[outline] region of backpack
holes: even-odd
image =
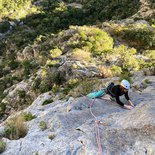
[[[112,82],[106,87],[106,91],[110,93],[111,95],[115,97],[115,94],[112,93],[112,88],[116,85]]]

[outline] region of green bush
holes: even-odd
[[[54,82],[54,85],[52,87],[52,91],[56,96],[56,93],[60,91],[61,85],[56,85]]]
[[[55,58],[59,57],[62,53],[62,51],[58,48],[54,48],[56,49],[50,50],[50,54],[52,58]]]
[[[50,80],[51,79],[42,79],[42,80],[39,87],[40,92],[43,93],[50,91],[52,88],[52,84],[48,85]]]
[[[26,96],[26,91],[22,90],[18,90],[18,94],[20,98],[25,98]]]
[[[103,0],[86,0],[82,2],[84,6],[83,8],[85,11],[85,16],[87,17],[86,21],[87,20],[91,21],[90,20],[95,22],[101,20],[101,21],[105,20],[118,19],[123,19],[131,16],[137,12],[140,6],[140,2],[138,0],[132,1],[127,0],[119,1],[118,0],[114,1],[110,0],[111,1]]]
[[[11,72],[10,68],[3,68],[2,75],[4,76],[10,73]]]
[[[114,65],[112,65],[111,68],[111,70],[113,74],[113,76],[117,76],[121,75],[122,71],[122,68],[118,66]]]
[[[36,118],[36,116],[34,114],[33,116],[31,112],[27,112],[29,113],[24,113],[24,120],[27,121],[31,121],[31,120]]]
[[[3,77],[3,70],[4,66],[2,65],[0,65],[0,78]]]
[[[144,79],[143,82],[143,84],[150,84],[152,82],[148,79]]]
[[[47,125],[46,122],[42,121],[41,121],[39,125],[42,131],[45,131],[43,130],[47,129]]]
[[[150,7],[153,9],[155,9],[155,1],[154,0],[150,0]]]
[[[1,102],[0,101],[0,119],[5,113],[6,107],[5,103]],[[0,100],[1,101],[1,97]]]
[[[4,33],[7,32],[10,28],[10,23],[7,21],[3,21],[5,22],[1,22],[0,25],[0,33]]]
[[[46,105],[52,103],[54,101],[51,99],[47,99],[49,100],[45,100],[42,105]]]
[[[0,153],[4,152],[6,147],[6,144],[1,138],[0,143]]]
[[[32,70],[36,68],[38,64],[35,62],[31,60],[24,60],[21,65],[22,65],[22,67],[24,70],[24,75],[26,76],[30,74]]]
[[[64,73],[59,71],[57,72],[55,72],[53,76],[53,82],[57,85],[61,85],[66,81],[65,78]]]
[[[70,91],[74,88],[79,84],[79,81],[76,77],[75,79],[73,78],[71,79],[70,79],[66,82],[65,87],[63,91],[63,93],[67,95],[69,92]]]
[[[77,60],[82,61],[90,62],[91,60],[91,53],[89,52],[87,52],[83,50],[76,48],[73,50],[72,56],[71,57]]]
[[[155,50],[147,50],[143,52],[143,55],[147,57],[148,59],[147,61],[146,59],[143,65],[144,68],[149,68],[155,66]]]
[[[118,59],[116,65],[121,67],[123,70],[130,71],[135,70],[133,71],[138,70],[140,69],[138,68],[140,68],[138,59],[136,59],[135,55],[137,51],[135,50],[137,49],[131,48],[126,47],[128,46],[121,45],[119,46],[114,48],[113,55],[114,53],[116,58],[117,57]]]
[[[54,67],[59,66],[60,60],[47,60],[46,63],[46,65],[50,67]]]
[[[39,88],[39,86],[41,82],[41,78],[36,78],[33,83],[32,86],[33,91],[34,90],[38,90]]]
[[[53,140],[56,136],[56,134],[54,132],[53,134],[51,134],[47,137],[51,140]]]
[[[124,33],[123,38],[127,40],[128,40],[131,45],[136,47],[139,48],[147,49],[150,48],[154,48],[155,46],[155,30],[152,30],[146,27],[142,28],[136,28],[136,25],[135,28],[133,24],[133,27],[129,28],[124,30]]]
[[[73,34],[68,41],[67,46],[71,47],[72,48],[77,48],[85,51],[88,52],[92,53],[93,56],[102,55],[100,54],[105,53],[111,51],[113,47],[113,39],[104,31],[98,28],[89,27],[87,26],[79,27],[77,28],[72,26],[72,27],[69,28],[72,29],[77,33],[75,35],[73,32]]]
[[[63,78],[59,77],[59,76],[55,71],[54,73],[52,72],[45,69],[47,68],[44,68],[42,72],[42,77],[39,77],[35,79],[33,84],[32,85],[33,90],[36,90],[34,91],[44,93],[49,91],[52,90],[53,84],[57,82],[57,83],[61,82],[61,79]]]
[[[10,61],[8,65],[11,69],[12,70],[16,69],[19,65],[19,62],[15,60],[11,60],[13,61]]]
[[[8,0],[2,0],[0,4],[0,11],[1,13],[0,18],[9,17],[15,19],[19,18],[24,17],[30,12],[31,12],[31,8],[32,10],[33,12],[34,6],[32,6],[31,1],[33,0],[14,0],[16,1]],[[19,12],[19,11],[21,11],[20,15]],[[31,7],[30,6],[31,4]]]

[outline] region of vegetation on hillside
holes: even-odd
[[[128,42],[130,46],[133,46],[139,49],[154,49],[155,47],[155,28],[153,24],[152,23],[152,28],[151,26],[149,27],[145,24],[141,25],[143,24],[132,24],[128,26],[123,26],[119,28],[116,32],[117,35],[120,36],[120,37]]]
[[[0,34],[8,34],[0,41],[0,56],[2,56],[0,63],[0,118],[5,114],[6,105],[1,102],[8,93],[3,93],[5,89],[23,80],[26,80],[33,76],[32,81],[32,92],[38,95],[45,92],[50,91],[56,95],[59,91],[63,96],[70,95],[77,96],[81,94],[85,94],[95,88],[90,86],[92,81],[89,82],[89,77],[86,81],[81,78],[74,77],[75,75],[70,71],[78,69],[77,63],[72,64],[68,70],[63,71],[58,69],[64,58],[66,57],[71,60],[77,61],[88,66],[91,64],[96,65],[96,67],[99,72],[98,76],[102,78],[125,75],[129,76],[131,72],[146,68],[149,69],[155,65],[154,51],[155,47],[155,20],[150,17],[148,19],[148,25],[144,24],[138,24],[134,22],[131,24],[119,24],[124,21],[116,22],[129,17],[138,12],[141,4],[139,0],[135,0],[131,2],[127,0],[120,1],[100,0],[89,0],[77,1],[82,5],[79,7],[68,5],[74,1],[72,0],[66,0],[62,1],[48,0],[39,1],[35,0],[0,0]],[[32,101],[29,95],[28,95],[23,91],[19,91],[18,94],[20,101],[16,107],[17,110],[21,106],[30,105]],[[38,68],[42,71],[42,75],[38,76],[37,75]],[[101,25],[105,20],[108,26],[105,27]],[[89,87],[88,91],[85,87],[80,85],[82,84]],[[150,4],[153,4],[154,0],[150,0]],[[143,55],[143,57],[138,57],[139,53]],[[110,20],[116,20],[112,22],[107,22]],[[75,93],[71,91],[75,89]]]

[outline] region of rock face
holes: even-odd
[[[92,104],[91,108],[94,115],[103,123],[99,125],[101,143],[104,155],[155,155],[155,106],[154,102],[155,98],[155,76],[149,77],[144,77],[149,79],[150,83],[146,83],[146,87],[142,87],[140,86],[138,91],[134,88],[130,93],[131,99],[136,106],[133,110],[126,110],[122,108],[116,103],[105,100],[99,99],[95,99],[95,103],[94,101],[86,97],[82,97],[75,99],[70,97],[68,101],[56,101],[50,104],[42,106],[42,103],[46,100],[51,98],[51,94],[47,93],[41,95],[35,100],[31,106],[23,111],[30,112],[38,117],[27,123],[29,130],[26,136],[18,140],[9,140],[6,138],[2,138],[7,144],[6,151],[1,154],[4,155],[23,155],[36,155],[37,153],[40,155],[99,155],[96,139],[95,122],[93,117],[90,112],[90,104]],[[139,78],[135,78],[133,86],[140,85],[144,79],[143,77]],[[43,131],[40,129],[39,125],[41,121],[47,122],[47,129]],[[1,124],[0,130],[2,133],[2,129],[5,123]]]

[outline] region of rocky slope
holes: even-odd
[[[94,155],[99,154],[95,134],[95,124],[94,119],[90,112],[90,105],[93,101],[85,97],[79,97],[86,94],[93,90],[98,90],[106,85],[110,81],[119,81],[123,78],[131,79],[132,87],[130,95],[136,106],[133,110],[129,111],[121,108],[115,103],[100,99],[96,99],[92,107],[92,111],[102,123],[99,125],[102,148],[105,155],[155,155],[155,108],[154,104],[155,82],[155,9],[154,0],[143,0],[131,2],[127,0],[110,2],[101,0],[67,1],[43,0],[39,1],[27,0],[27,4],[22,1],[18,1],[4,0],[3,5],[0,4],[0,38],[0,127],[0,152],[4,155],[64,155]],[[16,121],[5,129],[11,119],[25,113],[29,114],[27,117],[34,117],[30,115],[31,114],[35,116],[33,120],[29,121],[24,120],[24,124],[20,124]],[[28,131],[26,134],[17,129],[15,125],[19,125],[23,129],[26,124]],[[4,151],[4,143],[1,142],[6,142],[6,150]],[[8,6],[8,10],[2,6]],[[21,134],[22,138],[16,137]],[[140,69],[140,72],[135,72]],[[19,12],[23,10],[21,14]]]
[[[46,93],[41,95],[33,102],[31,106],[23,111],[30,112],[38,117],[27,123],[28,127],[28,132],[26,136],[17,140],[10,140],[6,138],[2,139],[7,142],[6,151],[1,154],[6,155],[10,154],[15,155],[22,155],[20,154],[28,155],[32,154],[33,155],[37,154],[42,155],[72,155],[70,154],[79,155],[95,155],[99,154],[96,140],[95,131],[95,124],[94,119],[90,112],[90,105],[92,102],[92,100],[85,97],[75,98],[77,99],[71,98],[67,101],[63,100],[56,101],[50,104],[42,106],[42,103],[46,100],[52,98],[50,93]],[[108,155],[120,154],[125,155],[151,155],[155,154],[155,107],[154,103],[155,97],[155,76],[150,76],[148,77],[135,77],[133,85],[130,95],[132,100],[136,106],[134,109],[129,111],[121,108],[115,102],[111,102],[106,100],[96,99],[94,104],[92,106],[92,111],[96,116],[103,123],[99,125],[101,142],[103,151],[103,154]],[[44,120],[47,124],[47,128],[43,131],[39,128],[39,123]],[[4,129],[5,123],[4,121],[0,129],[2,135]],[[144,84],[144,80],[147,78],[150,82]],[[137,86],[139,86],[137,91]]]

